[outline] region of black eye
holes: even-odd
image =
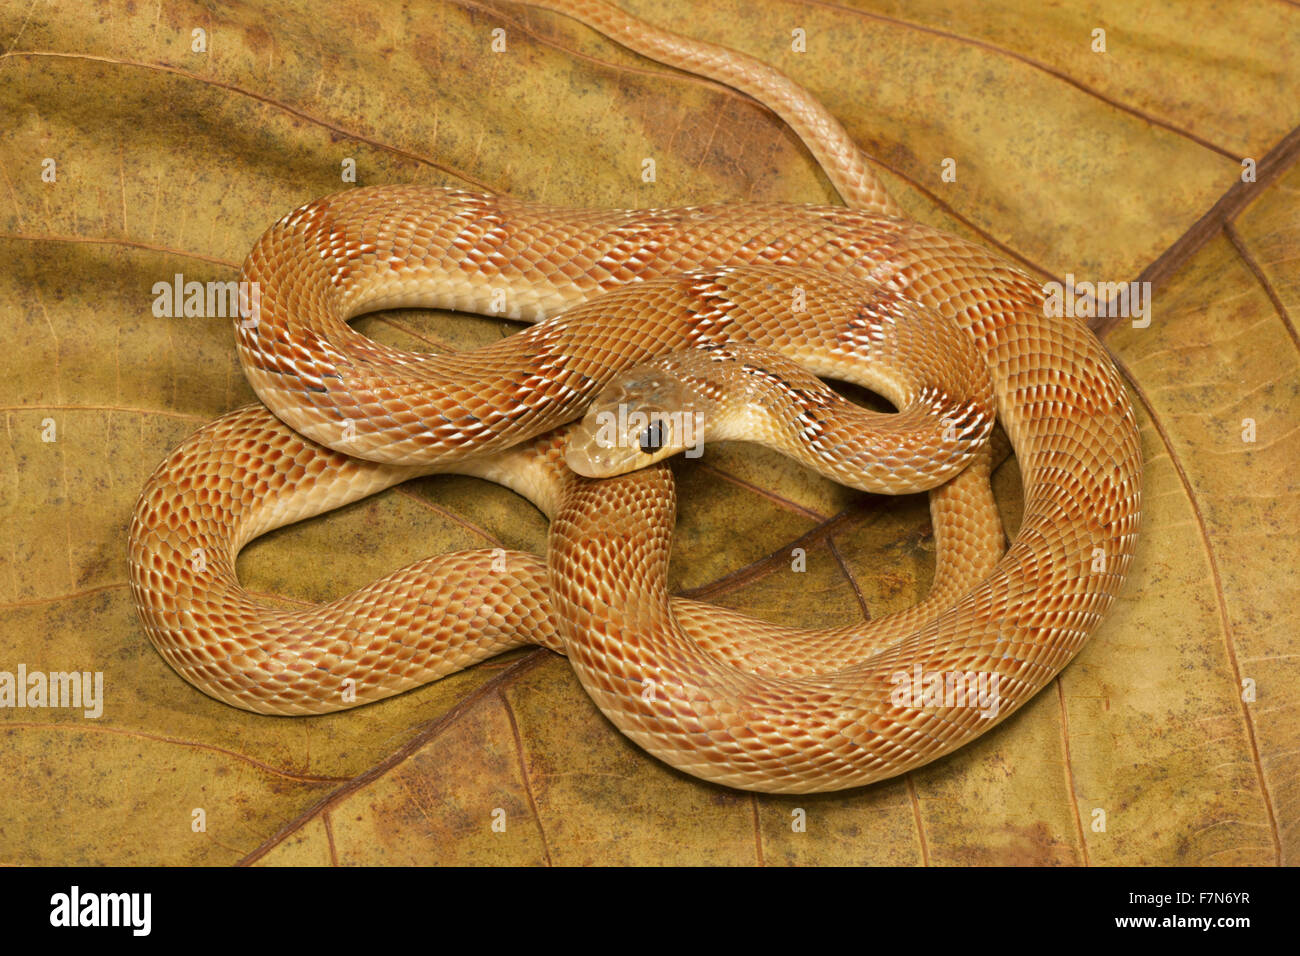
[[[642,433],[639,439],[640,450],[647,455],[653,454],[661,448],[664,442],[664,437],[661,422],[655,421]]]

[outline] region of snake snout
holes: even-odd
[[[565,456],[571,470],[588,477],[610,477],[642,468],[682,451],[689,453],[700,444],[700,416],[695,407],[694,395],[681,381],[658,366],[634,368],[624,373],[598,394],[581,422],[571,430]]]

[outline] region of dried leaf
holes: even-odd
[[[648,63],[567,19],[517,6],[280,3],[244,5],[12,4],[0,16],[4,268],[0,270],[4,439],[0,441],[2,669],[102,671],[103,716],[52,708],[0,710],[0,861],[7,863],[449,863],[1256,864],[1295,861],[1300,840],[1300,723],[1297,719],[1297,462],[1300,152],[1300,11],[1282,4],[1204,7],[1065,3],[1026,15],[1020,6],[926,0],[817,3],[624,4],[661,25],[756,54],[811,87],[880,163],[910,215],[993,246],[1043,280],[1153,281],[1151,326],[1119,319],[1096,322],[1131,383],[1143,429],[1146,519],[1138,557],[1119,605],[1075,662],[1029,706],[968,748],[894,782],[814,798],[753,796],[694,781],[646,756],[599,715],[561,657],[523,650],[380,705],[321,718],[261,718],[214,702],[179,679],[148,644],[129,601],[125,541],[132,505],[150,471],[188,432],[249,399],[226,320],[155,318],[154,282],[230,280],[259,233],[291,207],[342,188],[343,162],[354,160],[358,183],[469,185],[539,201],[597,206],[661,206],[719,200],[836,201],[799,142],[764,108],[731,90]],[[767,453],[735,446],[679,472],[682,505],[672,576],[675,587],[764,617],[814,625],[906,607],[926,590],[934,558],[924,498],[887,502],[838,489]],[[289,602],[328,599],[430,552],[479,546],[543,549],[545,521],[511,493],[467,478],[419,481],[251,544],[239,561],[245,583]],[[397,345],[440,350],[495,340],[510,324],[443,314],[390,312],[360,320],[361,331]],[[1018,520],[1019,478],[1011,462],[996,477],[1010,531]],[[807,572],[793,576],[791,548],[806,548]],[[656,182],[641,180],[643,159],[656,160]]]

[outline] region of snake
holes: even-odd
[[[1083,321],[1047,315],[1039,283],[978,244],[906,218],[841,125],[802,87],[750,56],[654,28],[599,0],[541,2],[656,60],[729,84],[769,105],[803,140],[847,205],[721,203],[673,209],[599,210],[550,206],[456,188],[376,185],[314,200],[282,217],[255,243],[240,276],[261,291],[255,320],[235,319],[236,348],[259,400],[207,424],[173,451],[145,484],[127,539],[132,595],[148,638],[179,675],[215,699],[262,714],[318,714],[382,700],[526,643],[564,654],[591,699],[619,731],[672,768],[727,787],[774,793],[824,792],[862,786],[921,767],[988,732],[1041,691],[1080,650],[1116,600],[1133,558],[1141,519],[1142,463],[1135,416],[1116,367]],[[704,440],[760,440],[853,487],[899,493],[929,490],[938,552],[933,588],[916,608],[827,630],[788,627],[668,594],[667,576],[677,492],[666,457],[686,447],[685,418],[703,420]],[[255,537],[426,474],[473,474],[520,492],[550,518],[546,557],[499,548],[432,556],[334,601],[307,608],[276,607],[240,586],[237,553]],[[363,313],[406,306],[466,310],[534,323],[495,344],[449,356],[408,352],[365,338],[347,323]],[[997,417],[1023,474],[1024,518],[1006,550],[989,479],[988,432]],[[896,407],[894,414],[861,410],[816,381],[818,374],[873,388]]]

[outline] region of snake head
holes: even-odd
[[[581,475],[597,478],[624,474],[663,460],[679,452],[685,452],[688,457],[698,457],[702,449],[704,416],[698,396],[674,374],[674,359],[669,357],[624,371],[609,383],[594,399],[582,421],[570,431],[565,457],[570,468]]]

